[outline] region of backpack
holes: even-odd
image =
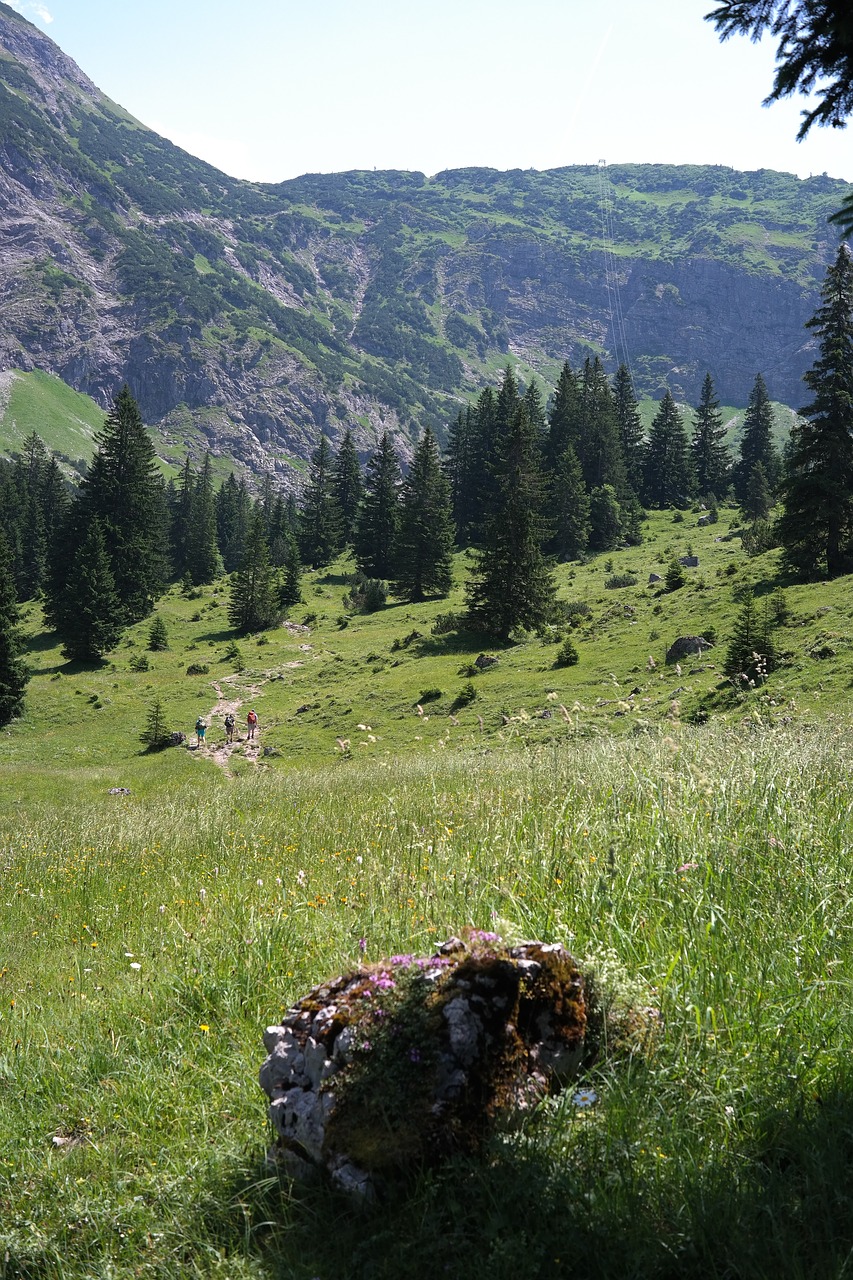
[[[233,728],[235,723],[234,716],[229,713],[225,718],[224,723],[225,727],[229,730]]]
[[[257,724],[257,716],[254,711],[250,711],[247,718],[247,723],[253,725]]]

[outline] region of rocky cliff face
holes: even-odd
[[[691,401],[709,369],[724,402],[744,404],[756,371],[764,372],[772,397],[797,405],[802,401],[801,376],[812,360],[803,330],[834,243],[825,221],[847,188],[829,180],[698,167],[571,168],[544,173],[465,170],[442,174],[364,173],[306,177],[273,187],[237,182],[161,139],[107,99],[46,36],[0,2],[0,368],[44,368],[106,405],[119,384],[127,379],[147,419],[177,431],[190,420],[218,447],[261,469],[308,457],[321,428],[334,438],[349,424],[366,450],[384,427],[399,433],[402,449],[424,422],[440,430],[506,355],[550,386],[560,363],[599,351],[611,365],[628,358],[640,393],[657,394],[666,386]]]

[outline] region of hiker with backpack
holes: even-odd
[[[233,739],[235,728],[235,718],[232,712],[226,714],[224,721],[224,726],[226,734],[226,742],[229,744],[233,743]]]
[[[195,731],[197,738],[197,748],[204,744],[205,740],[206,727],[206,723],[200,715],[195,726]]]
[[[253,709],[248,712],[247,720],[248,738],[250,740],[254,739],[255,732],[258,725],[258,718],[256,713]]]

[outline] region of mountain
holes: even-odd
[[[469,169],[440,173],[366,172],[308,176],[275,185],[240,182],[183,152],[111,102],[47,36],[0,2],[0,370],[45,370],[106,405],[119,384],[127,379],[147,419],[172,441],[233,455],[255,469],[303,466],[322,427],[334,438],[349,424],[365,451],[385,426],[400,434],[402,448],[426,422],[441,431],[465,400],[511,357],[527,379],[537,372],[549,388],[562,361],[601,352],[611,368],[627,354],[640,395],[660,395],[665,386],[692,403],[708,369],[724,403],[745,404],[756,371],[763,371],[772,397],[795,406],[802,404],[801,376],[814,358],[802,325],[815,309],[820,282],[837,240],[825,219],[849,188],[834,180],[701,166],[576,166],[546,172]]]

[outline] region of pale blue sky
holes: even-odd
[[[16,7],[51,36],[105,92],[150,127],[235,176],[273,182],[305,173],[376,167],[436,171],[468,165],[539,169],[594,162],[720,163],[743,169],[776,168],[805,175],[822,172],[853,181],[853,130],[815,130],[807,143],[795,143],[801,102],[760,106],[772,83],[773,45],[736,38],[721,46],[712,27],[702,19],[715,0],[481,0],[146,0],[11,0]]]

